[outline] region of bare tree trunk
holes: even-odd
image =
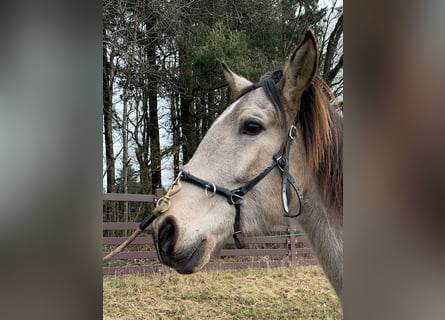
[[[139,163],[140,169],[140,179],[142,186],[142,192],[145,194],[150,194],[151,192],[150,174],[149,161],[149,137],[148,133],[149,123],[148,100],[148,97],[146,88],[143,88],[142,113],[142,124],[141,128],[142,130],[142,139],[141,143],[138,148],[137,153],[137,158]]]
[[[179,146],[180,136],[179,120],[178,109],[178,95],[174,90],[171,96],[170,121],[171,121],[172,133],[173,138],[172,144],[175,148]],[[173,152],[173,162],[174,176],[178,175],[179,169],[179,148],[177,151],[174,147]]]
[[[157,92],[153,90],[153,92],[149,92],[149,96],[150,124],[150,128],[149,132],[150,136],[150,152],[151,174],[151,178],[152,190],[154,190],[162,185],[161,176],[161,154],[160,147],[159,128],[157,110],[158,105],[157,102]]]
[[[107,61],[106,53],[104,48],[103,58],[104,60],[103,87],[104,92],[103,105],[104,127],[105,143],[106,162],[107,168],[106,167],[107,181],[107,192],[114,192],[115,180],[115,174],[114,151],[113,145],[112,126],[113,107],[112,104],[113,86],[111,73],[113,68],[110,61]]]
[[[128,146],[128,100],[126,86],[123,89],[123,104],[122,127],[123,150],[122,163],[122,175],[121,179],[122,191],[124,193],[128,193],[128,169],[129,165]],[[123,203],[124,208],[123,209],[124,219],[125,223],[129,221],[129,206],[127,201]]]
[[[182,33],[178,38],[178,42],[179,66],[181,82],[180,104],[182,135],[183,159],[183,163],[187,163],[191,158],[197,146],[197,137],[194,119],[193,104],[193,97],[191,88],[192,86],[188,78],[187,54],[187,50],[189,43],[190,29],[192,24],[189,9],[185,4],[181,8],[181,15],[180,15],[183,27]]]
[[[149,103],[149,135],[150,155],[151,177],[151,182],[152,190],[154,190],[162,185],[161,176],[161,159],[160,142],[159,131],[158,108],[157,94],[158,88],[158,84],[157,75],[154,73],[157,71],[156,52],[156,32],[152,31],[154,28],[154,21],[150,21],[145,25],[148,33],[147,58],[148,65],[153,72],[149,72],[147,80],[147,91]]]
[[[198,98],[197,96],[195,99],[195,116],[194,116],[197,140],[201,140],[203,136],[203,128],[202,124],[204,120],[205,112],[205,108],[206,104],[205,99],[205,92],[201,91]]]
[[[112,100],[113,92],[113,79],[114,67],[112,66],[113,60],[113,55],[108,59],[105,44],[103,50],[103,108],[104,130],[105,153],[106,161],[106,192],[111,193],[115,191],[115,165],[113,141],[113,128],[112,124],[113,110]],[[105,210],[105,221],[112,221],[115,210],[114,202],[107,202]]]
[[[194,153],[197,146],[196,127],[195,128],[194,116],[192,110],[192,105],[193,99],[185,95],[181,95],[180,100],[181,119],[182,129],[183,156],[183,162],[186,163],[190,160]]]
[[[343,65],[343,54],[340,58],[335,66],[333,66],[334,62],[335,55],[336,49],[337,51],[338,44],[343,33],[343,13],[338,19],[334,28],[334,29],[330,35],[328,40],[326,52],[323,67],[322,75],[327,84],[331,85],[337,74]]]

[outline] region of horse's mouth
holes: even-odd
[[[200,242],[200,243],[196,249],[195,249],[186,263],[178,268],[176,268],[177,272],[181,274],[190,274],[199,271],[203,265],[202,261],[205,253],[206,249],[207,240],[205,239]]]
[[[207,239],[203,239],[199,244],[192,252],[191,254],[182,253],[178,254],[164,254],[160,252],[160,260],[165,264],[175,269],[178,273],[183,274],[189,274],[194,273],[198,271],[207,263],[208,259],[206,259]]]

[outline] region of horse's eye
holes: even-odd
[[[264,129],[263,125],[259,122],[254,120],[247,120],[243,125],[241,131],[243,134],[252,135],[257,135],[263,131]]]

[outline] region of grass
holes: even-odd
[[[284,318],[293,319],[342,319],[341,309],[336,296],[325,277],[319,266],[300,266],[292,268],[272,268],[207,271],[185,276],[176,273],[111,276],[104,277],[103,284],[103,320],[170,319],[280,319]]]

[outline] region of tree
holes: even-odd
[[[222,58],[237,72],[252,80],[258,79],[266,71],[273,71],[282,67],[283,63],[309,27],[314,30],[319,40],[321,54],[320,71],[326,82],[332,86],[336,94],[341,95],[343,88],[343,8],[334,0],[324,8],[315,0],[245,0],[241,6],[239,1],[232,0],[166,1],[104,0],[104,134],[107,192],[130,190],[130,169],[139,176],[140,192],[152,194],[155,187],[162,186],[161,173],[161,161],[167,157],[172,157],[174,170],[178,170],[180,164],[188,161],[215,118],[221,114],[229,102],[230,96],[217,59]],[[161,144],[160,129],[164,131],[169,143]],[[116,169],[120,174],[118,183],[115,175]]]
[[[320,73],[328,85],[332,87],[335,96],[342,96],[343,90],[343,76],[342,72],[343,66],[343,7],[336,7],[337,0],[333,0],[330,8],[326,8],[326,13],[320,25],[320,32],[319,37],[321,55],[320,64]]]

